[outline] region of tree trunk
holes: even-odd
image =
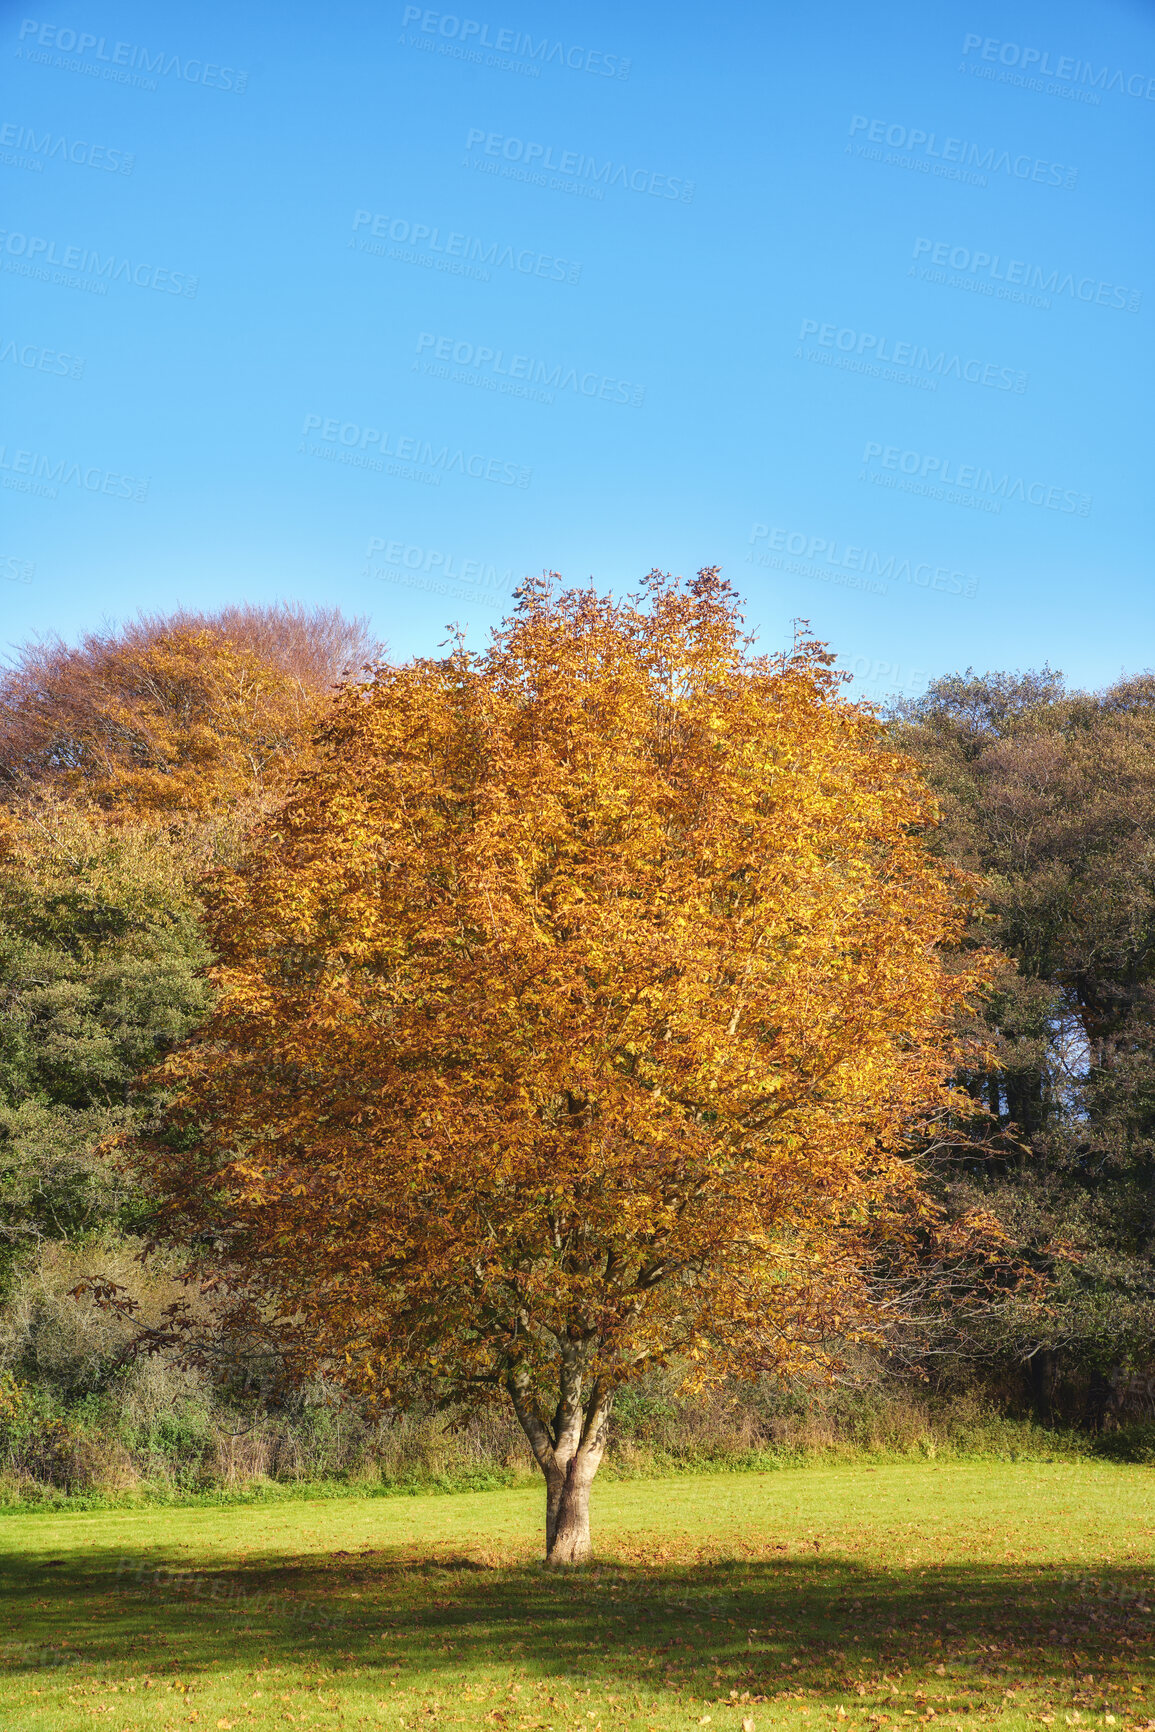
[[[1053,1351],[1046,1349],[1038,1349],[1027,1362],[1027,1367],[1033,1408],[1036,1416],[1042,1423],[1051,1423],[1054,1419],[1056,1375],[1056,1357]]]
[[[542,1417],[529,1391],[528,1380],[512,1372],[506,1383],[515,1409],[546,1482],[546,1562],[559,1565],[587,1562],[592,1553],[589,1520],[590,1488],[605,1451],[612,1398],[596,1380],[587,1402],[582,1403],[582,1375],[578,1354],[563,1353],[560,1398],[552,1425]]]
[[[1097,1368],[1092,1370],[1086,1397],[1084,1416],[1084,1423],[1092,1432],[1099,1433],[1103,1430],[1109,1402],[1112,1394],[1112,1387],[1106,1376]]]
[[[546,1560],[551,1564],[588,1562],[592,1552],[589,1522],[589,1496],[597,1463],[591,1464],[580,1454],[572,1459],[564,1473],[555,1470],[547,1475]]]

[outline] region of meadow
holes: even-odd
[[[496,1728],[511,1732],[578,1732],[707,1727],[713,1732],[898,1728],[939,1723],[955,1732],[978,1725],[1155,1728],[1155,1480],[1145,1466],[1076,1460],[852,1464],[598,1483],[594,1495],[594,1564],[550,1571],[540,1562],[543,1493],[532,1485],[472,1494],[288,1499],[235,1505],[26,1513],[0,1518],[0,1722],[31,1732],[175,1728]]]

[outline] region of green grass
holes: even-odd
[[[479,1732],[605,1732],[709,1726],[711,1732],[845,1727],[870,1732],[934,1724],[964,1732],[978,1726],[1155,1727],[1155,1478],[1142,1466],[1081,1461],[1009,1464],[934,1462],[608,1482],[595,1487],[595,1565],[557,1574],[538,1563],[543,1496],[536,1487],[437,1497],[305,1500],[234,1506],[25,1514],[0,1518],[0,1723],[27,1732],[152,1728],[477,1728]]]

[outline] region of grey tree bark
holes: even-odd
[[[590,1489],[607,1445],[612,1396],[597,1379],[583,1401],[584,1370],[582,1346],[566,1344],[562,1351],[559,1402],[551,1424],[541,1417],[530,1389],[528,1375],[514,1370],[507,1376],[507,1387],[519,1420],[546,1482],[546,1562],[559,1565],[585,1562],[591,1555],[589,1516]]]

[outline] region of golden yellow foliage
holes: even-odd
[[[870,1300],[860,1275],[877,1223],[919,1204],[907,1150],[929,1120],[952,1109],[959,1009],[981,984],[982,961],[943,960],[962,932],[969,889],[924,846],[936,806],[911,763],[892,751],[872,718],[841,699],[828,654],[808,640],[779,658],[754,655],[730,588],[710,569],[687,584],[651,573],[642,596],[624,603],[531,581],[487,653],[418,661],[342,693],[320,739],[320,759],[214,895],[220,1003],[202,1037],[169,1064],[180,1098],[172,1140],[149,1156],[171,1238],[215,1233],[230,1281],[277,1308],[287,1340],[306,1361],[328,1361],[361,1394],[396,1400],[415,1389],[510,1394],[548,1480],[552,1556],[583,1556],[582,1513],[616,1386],[675,1353],[710,1377],[730,1369],[798,1368],[870,1324]]]
[[[78,800],[111,814],[206,816],[260,797],[263,785],[301,755],[326,694],[351,666],[356,672],[380,650],[360,621],[346,621],[337,611],[284,605],[265,607],[237,606],[213,615],[144,616],[117,630],[90,634],[75,647],[56,639],[27,644],[0,677],[0,797],[12,803],[47,793]]]

